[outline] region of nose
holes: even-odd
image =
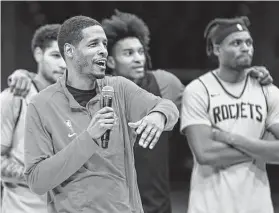
[[[141,54],[137,52],[135,52],[134,55],[134,61],[137,62],[141,63],[145,61],[145,54],[143,53]]]
[[[98,52],[98,54],[99,54],[103,57],[107,57],[108,55],[107,47],[106,46],[102,44]]]
[[[64,70],[66,69],[66,64],[63,58],[61,56],[61,59],[59,63],[59,67]]]
[[[243,42],[241,46],[241,50],[245,52],[247,52],[252,48],[244,42]]]

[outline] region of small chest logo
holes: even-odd
[[[68,137],[70,138],[76,135],[76,134],[73,129],[72,124],[70,120],[67,120],[63,123],[65,123],[69,130]]]

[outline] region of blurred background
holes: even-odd
[[[203,35],[204,28],[210,20],[217,17],[231,17],[244,15],[248,16],[252,24],[250,28],[255,47],[254,64],[266,66],[274,78],[274,84],[279,86],[279,2],[238,2],[162,2],[156,1],[152,2],[146,1],[142,2],[100,1],[22,1],[18,2],[14,1],[1,1],[1,90],[7,87],[7,77],[16,69],[21,68],[36,72],[36,65],[31,53],[31,40],[35,29],[43,24],[52,23],[62,23],[65,19],[75,15],[84,15],[93,17],[99,21],[112,15],[115,9],[136,14],[145,21],[151,32],[150,53],[154,69],[161,68],[173,73],[186,85],[192,80],[215,66],[207,57],[205,53],[205,42]],[[174,212],[186,212],[187,201],[192,163],[192,157],[185,138],[178,133],[178,124],[170,142],[170,174],[172,186],[172,195]],[[279,213],[279,166],[268,166],[273,200],[276,207],[276,213]]]

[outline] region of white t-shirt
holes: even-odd
[[[25,117],[27,109],[27,106],[30,101],[32,97],[38,93],[33,83],[30,90],[26,98],[22,99],[21,112],[20,111],[20,98],[15,96],[7,89],[0,94],[1,106],[1,144],[7,147],[11,147],[9,154],[14,161],[18,162],[22,165],[24,165],[24,137]],[[32,192],[31,191],[26,183],[19,184],[5,181],[3,181],[3,190],[1,212],[4,213],[47,213],[46,195],[40,196]],[[19,119],[16,128],[15,125],[15,120]]]
[[[183,96],[181,114],[181,131],[191,125],[206,125],[210,126],[214,125],[226,131],[249,137],[261,138],[265,130],[273,124],[279,123],[279,89],[273,85],[262,87],[255,79],[248,77],[242,82],[235,84],[226,83],[219,79],[214,72],[210,72],[191,82],[185,89]],[[269,183],[264,162],[253,161],[237,164],[224,169],[216,169],[210,166],[200,165],[196,160],[194,155],[194,165],[192,174],[188,213],[273,213],[273,208],[270,193]]]

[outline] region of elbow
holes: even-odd
[[[25,176],[27,183],[29,187],[32,192],[38,195],[44,195],[47,191],[40,182],[35,180],[35,179],[32,175],[28,174],[26,175],[25,173]]]
[[[205,166],[215,166],[218,162],[218,157],[215,157],[206,152],[201,152],[203,153],[196,154],[196,159],[199,164]]]
[[[29,183],[28,181],[28,185],[31,191],[36,194],[39,195],[43,195],[47,192],[44,188],[43,190],[43,187],[38,184],[34,183]]]
[[[272,164],[279,165],[279,155],[276,153],[277,154],[273,155],[272,154],[266,157],[268,158],[267,161],[268,163]]]
[[[30,190],[34,193],[38,195],[43,195],[48,192],[42,189],[42,188],[34,186],[36,187],[34,187],[33,185],[32,189],[30,186]]]
[[[197,154],[196,159],[198,163],[198,164],[203,165],[210,165],[209,159],[205,156],[198,156]]]

